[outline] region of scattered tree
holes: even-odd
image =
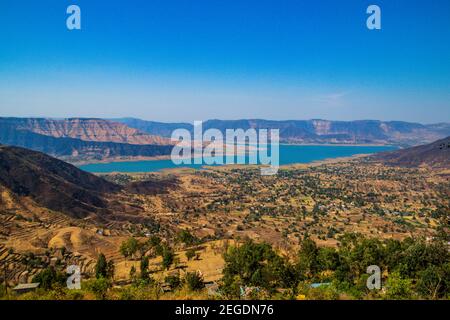
[[[190,260],[196,256],[196,251],[194,249],[191,249],[187,250],[185,254],[188,260]]]
[[[198,272],[187,272],[184,278],[184,280],[186,284],[188,289],[192,291],[197,291],[203,289],[205,286],[204,281],[202,275]]]

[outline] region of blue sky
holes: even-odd
[[[214,118],[227,119],[252,118],[283,119],[300,119],[321,118],[339,120],[369,119],[414,121],[425,123],[450,121],[450,1],[362,0],[280,0],[238,1],[198,0],[105,1],[95,0],[37,0],[33,1],[1,0],[0,8],[0,116],[93,117],[115,117],[130,116],[159,121],[190,121]],[[366,8],[371,4],[380,5],[382,12],[382,30],[372,32],[366,28]],[[81,7],[82,31],[69,31],[66,27],[66,9],[72,3]]]

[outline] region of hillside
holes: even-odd
[[[108,142],[86,141],[80,139],[70,138],[58,138],[51,136],[45,135],[22,129],[19,129],[14,125],[10,123],[2,123],[0,129],[0,143],[2,144],[22,147],[46,153],[53,156],[69,161],[99,160],[111,157],[138,157],[136,156],[149,157],[165,155],[170,154],[171,149],[171,145],[144,145]]]
[[[294,120],[278,121],[254,119],[245,120],[208,120],[203,123],[203,129],[216,128],[223,132],[227,129],[241,128],[245,130],[250,128],[261,129],[280,129],[280,142],[291,143],[315,143],[322,144],[326,143],[345,144],[391,144],[407,146],[411,146],[434,141],[450,135],[450,124],[445,123],[429,125],[396,121],[385,122],[374,120],[348,121],[308,120]],[[193,131],[192,124],[182,123],[164,123],[128,118],[114,120],[152,135],[160,135],[169,138],[172,131],[177,128],[183,128]]]
[[[19,198],[24,197],[30,198],[38,205],[54,211],[62,212],[72,217],[83,218],[93,214],[107,213],[107,203],[104,198],[104,194],[120,191],[120,187],[101,178],[80,170],[74,166],[41,153],[17,147],[0,146],[0,186]]]
[[[430,144],[384,153],[381,153],[374,156],[372,158],[390,165],[394,165],[410,167],[415,167],[423,165],[427,165],[431,167],[450,168],[450,137],[439,140]]]
[[[107,142],[111,142],[143,145],[144,144],[161,145],[170,143],[170,141],[159,136],[154,136],[141,132],[135,128],[131,128],[121,123],[100,119],[86,119],[74,118],[58,120],[41,118],[0,118],[0,127],[9,126],[19,130],[27,131],[56,138],[70,138],[79,139],[84,141]]]

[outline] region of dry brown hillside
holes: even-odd
[[[425,165],[438,168],[450,168],[450,137],[428,144],[391,152],[383,153],[374,156],[373,159],[380,160],[387,164],[392,165],[415,167]]]

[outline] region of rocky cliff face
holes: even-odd
[[[172,145],[122,143],[107,141],[95,141],[107,139],[134,141],[151,141],[150,136],[138,134],[134,135],[124,133],[122,136],[118,136],[115,131],[111,130],[107,132],[99,130],[92,130],[96,126],[101,124],[110,125],[95,120],[88,131],[89,120],[83,123],[72,127],[71,131],[67,121],[58,121],[43,119],[15,118],[0,118],[0,143],[7,145],[18,146],[46,153],[68,161],[100,160],[112,157],[148,157],[170,155]],[[83,140],[78,138],[64,137],[67,135],[82,136],[86,139],[89,137],[97,140],[91,141]],[[132,133],[136,129],[120,129],[124,132]],[[123,125],[117,126],[113,123],[111,126],[117,128],[126,127]],[[85,133],[81,134],[84,129]],[[77,130],[73,129],[77,126]]]
[[[131,128],[121,123],[100,119],[85,119],[75,118],[59,120],[39,118],[0,118],[0,125],[4,124],[6,125],[13,126],[17,129],[33,132],[39,134],[56,138],[70,138],[79,139],[84,141],[107,142],[134,144],[142,145],[146,144],[159,145],[165,145],[170,144],[170,140],[159,136],[150,135],[133,128]]]

